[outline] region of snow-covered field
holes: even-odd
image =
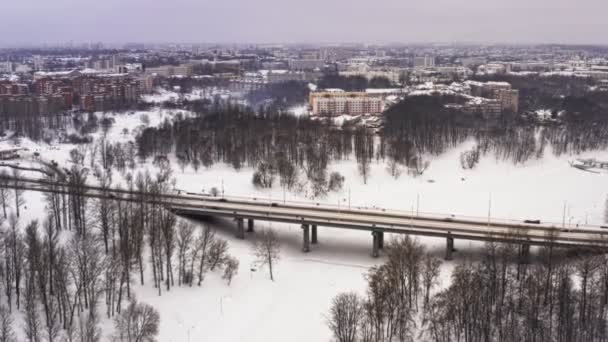
[[[323,319],[333,296],[342,291],[352,290],[363,292],[366,286],[364,276],[367,269],[383,260],[370,258],[371,240],[369,233],[319,227],[319,243],[307,254],[301,253],[301,231],[296,225],[256,222],[257,229],[271,226],[278,231],[282,246],[281,260],[276,268],[275,281],[270,281],[266,269],[258,269],[253,263],[252,246],[257,234],[249,232],[245,240],[236,240],[232,234],[235,225],[226,219],[210,222],[217,230],[218,234],[230,240],[230,253],[240,260],[239,272],[228,287],[218,274],[209,273],[201,287],[175,287],[159,297],[148,275],[146,286],[134,286],[138,299],[154,306],[160,311],[161,319],[159,341],[327,341],[332,337]],[[489,157],[483,158],[474,170],[461,170],[459,160],[460,152],[471,148],[471,143],[466,143],[432,160],[430,166],[423,176],[414,179],[404,171],[398,179],[390,176],[384,163],[373,163],[367,184],[363,184],[355,159],[330,164],[330,171],[340,171],[346,178],[343,190],[318,201],[343,206],[381,207],[400,210],[485,217],[490,213],[491,217],[516,220],[537,219],[562,223],[566,203],[566,224],[602,224],[608,174],[593,174],[570,167],[567,162],[576,156],[553,157],[549,152],[542,160],[534,160],[518,166]],[[236,171],[228,165],[217,164],[209,169],[201,169],[197,172],[188,167],[182,172],[177,165],[173,166],[178,188],[196,192],[213,187],[223,188],[226,195],[260,197],[292,201],[308,201],[300,195],[284,194],[281,188],[265,191],[257,190],[251,183],[253,169],[247,168]],[[155,110],[115,116],[116,122],[107,135],[109,141],[129,141],[133,136],[122,134],[125,127],[130,133],[142,124],[142,116],[147,115],[151,125],[156,125],[170,115],[168,111]],[[67,167],[71,145],[40,146],[23,139],[21,145],[39,151],[43,157],[55,160]],[[454,263],[479,255],[480,244],[456,241],[455,261],[443,265],[442,276],[444,286]],[[24,218],[40,218],[44,205],[39,194],[28,192]],[[443,255],[445,243],[443,239],[419,238],[438,257]],[[608,159],[608,151],[583,154],[599,159]],[[106,338],[112,332],[112,321],[104,320],[103,325]],[[11,141],[0,141],[0,148],[14,147]]]

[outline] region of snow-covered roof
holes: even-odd
[[[41,77],[66,77],[78,74],[79,72],[78,70],[74,69],[75,70],[59,71],[47,72],[43,71],[39,71],[35,73],[36,76]]]
[[[389,88],[383,89],[369,88],[365,90],[366,93],[373,94],[390,94],[403,92],[403,90],[399,88]]]
[[[89,75],[98,74],[101,73],[97,70],[89,68],[87,68],[80,71],[82,74]]]

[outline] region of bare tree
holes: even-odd
[[[8,241],[10,252],[10,257],[11,261],[9,266],[12,270],[12,278],[14,281],[17,308],[20,308],[21,299],[20,297],[21,291],[22,265],[24,257],[24,247],[22,235],[19,228],[19,220],[15,214],[11,213],[9,217],[9,233]],[[9,301],[9,310],[12,307]]]
[[[273,271],[273,267],[280,258],[280,246],[277,235],[274,230],[269,228],[265,229],[261,232],[259,240],[257,240],[254,246],[254,254],[257,263],[261,266],[268,265],[269,269],[270,279],[274,281]]]
[[[195,254],[200,256],[199,266],[198,283],[199,287],[201,285],[204,278],[204,272],[208,267],[209,251],[212,244],[215,239],[215,234],[213,230],[207,225],[203,229],[201,235],[197,238]],[[191,270],[193,268],[194,258],[193,258]]]
[[[440,272],[441,261],[438,259],[428,254],[426,254],[423,261],[422,280],[423,285],[424,289],[424,306],[427,307],[429,303],[430,299],[430,293],[433,286],[438,285],[438,279]]]
[[[186,270],[186,266],[190,252],[192,248],[194,228],[193,225],[185,221],[181,221],[179,224],[177,238],[178,269],[178,285],[180,285],[191,282],[192,274]]]
[[[6,220],[7,216],[7,207],[10,207],[10,203],[12,199],[12,193],[10,190],[8,177],[10,176],[6,170],[2,170],[0,173],[0,204],[2,205],[3,215]]]
[[[12,342],[16,341],[14,331],[12,326],[13,324],[13,320],[12,316],[10,312],[3,304],[0,308],[0,342]]]
[[[338,342],[356,342],[357,332],[365,313],[363,307],[363,300],[360,296],[353,292],[346,293],[339,293],[333,300],[329,315],[327,318],[327,324]]]
[[[151,306],[143,303],[139,303],[133,298],[128,306],[121,314],[116,316],[114,322],[116,330],[116,340],[123,342],[138,342],[155,341],[155,338],[158,333],[158,329],[160,318],[158,311]]]
[[[34,275],[29,274],[26,278],[25,285],[25,306],[24,329],[25,334],[28,342],[37,342],[41,341],[42,335],[42,325],[39,313],[39,309],[37,303]]]
[[[20,207],[25,204],[25,201],[23,197],[24,190],[20,188],[22,187],[22,182],[18,180],[18,179],[22,177],[21,171],[17,169],[13,169],[13,173],[12,175],[14,179],[13,181],[14,191],[14,195],[16,214],[18,218],[20,215]]]

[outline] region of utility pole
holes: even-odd
[[[490,226],[491,212],[491,193],[489,194],[488,211],[488,219],[487,224],[488,228]]]

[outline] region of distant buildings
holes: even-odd
[[[348,70],[346,71],[340,71],[339,74],[346,77],[356,76],[360,76],[365,77],[368,81],[374,78],[379,77],[388,79],[391,83],[396,84],[400,83],[401,74],[397,71],[387,70]]]
[[[86,69],[82,71],[74,70],[46,72],[40,71],[34,73],[31,85],[8,81],[0,81],[0,108],[5,112],[0,112],[0,114],[5,114],[9,111],[14,115],[21,113],[25,115],[46,115],[53,114],[63,111],[70,110],[75,106],[85,111],[105,110],[111,108],[118,108],[136,103],[140,98],[141,94],[151,92],[153,88],[154,76],[137,73],[130,74],[126,73],[109,73],[99,72],[92,69]]]
[[[6,61],[4,62],[0,62],[0,73],[12,73],[13,71],[13,65],[11,61]]]
[[[45,66],[45,62],[43,58],[41,56],[37,55],[33,57],[33,60],[34,70],[37,71],[43,70]]]
[[[434,57],[430,56],[425,56],[421,57],[414,57],[414,68],[431,68],[435,66],[435,61]]]
[[[290,70],[297,71],[311,71],[322,68],[325,64],[325,61],[320,59],[291,59],[288,63]]]
[[[119,59],[117,55],[111,55],[113,56],[102,58],[97,58],[97,57],[89,59],[85,64],[86,68],[97,70],[113,70],[119,66]]]
[[[170,65],[150,68],[146,68],[146,72],[150,74],[156,74],[160,76],[168,77],[180,75],[183,76],[190,76],[193,74],[193,70],[194,66],[191,64],[183,64],[185,65],[174,66]]]
[[[298,71],[278,70],[273,70],[275,71],[270,71],[265,75],[268,83],[280,83],[292,81],[305,82],[314,82],[322,75],[318,72],[311,71],[309,72]]]
[[[382,112],[384,105],[382,97],[376,95],[363,92],[346,92],[338,90],[333,91],[317,92],[310,93],[309,102],[312,115],[320,116],[327,115],[331,116],[348,115],[354,116],[368,114],[378,114]]]

